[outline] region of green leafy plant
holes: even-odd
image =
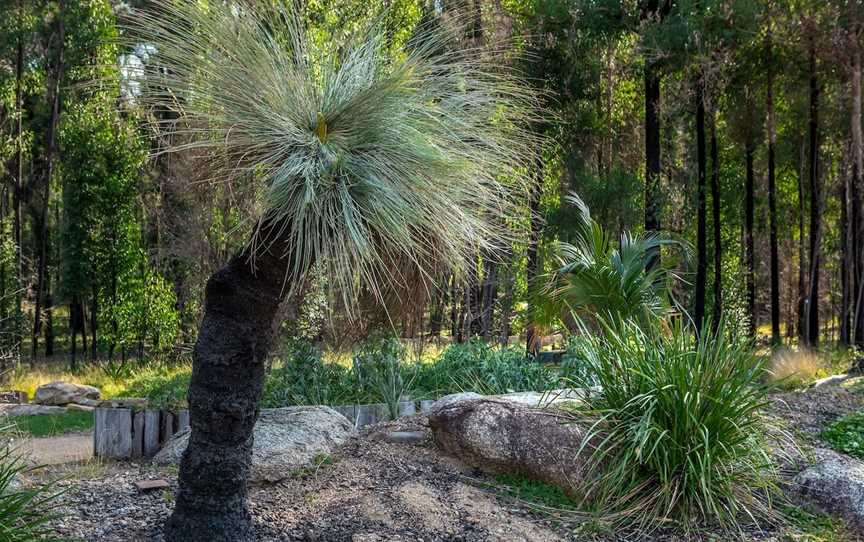
[[[269,408],[281,407],[291,405],[311,405],[322,404],[329,405],[347,403],[359,398],[357,393],[362,393],[355,384],[349,371],[344,367],[335,363],[325,363],[312,344],[304,341],[293,341],[286,347],[282,363],[273,369],[267,377],[262,398],[262,406]]]
[[[56,493],[52,492],[50,485],[40,485],[33,487],[25,487],[20,484],[19,477],[29,469],[9,445],[5,444],[0,450],[0,539],[9,542],[59,541],[49,523],[59,517],[55,509]]]
[[[668,267],[658,265],[646,272],[648,261],[664,246],[684,247],[679,243],[655,234],[633,234],[625,231],[616,245],[611,234],[592,218],[587,205],[574,193],[564,199],[577,209],[579,220],[572,243],[559,243],[556,250],[560,266],[546,277],[546,283],[537,293],[537,305],[545,314],[540,316],[541,320],[558,319],[564,314],[572,312],[583,318],[599,315],[614,323],[634,318],[644,323],[667,312],[670,285],[681,278]]]
[[[821,438],[830,444],[836,450],[856,457],[864,459],[864,411],[859,411],[843,417],[827,426],[821,434]]]
[[[386,406],[388,414],[391,419],[397,418],[399,413],[399,403],[407,399],[412,388],[416,374],[413,366],[403,363],[406,352],[405,347],[395,338],[381,338],[371,340],[364,345],[353,361],[353,369],[358,381],[362,387],[369,389],[373,398],[382,401]]]
[[[601,390],[586,397],[578,411],[582,421],[591,421],[585,446],[590,470],[584,498],[613,523],[644,530],[673,525],[687,529],[702,523],[715,523],[724,528],[737,529],[742,520],[774,518],[771,500],[775,487],[775,468],[765,446],[759,410],[767,404],[768,389],[760,383],[765,373],[764,362],[753,355],[748,345],[728,339],[721,322],[718,332],[694,339],[692,331],[679,324],[667,332],[632,321],[612,324],[601,319],[602,335],[587,335],[577,345],[577,354],[594,378],[577,383],[585,386],[598,383]]]

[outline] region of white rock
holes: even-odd
[[[343,415],[326,406],[297,406],[274,409],[263,409],[254,430],[253,454],[250,477],[250,482],[276,482],[289,476],[293,471],[313,464],[316,457],[331,453],[350,436],[353,426]],[[157,464],[178,464],[188,443],[189,429],[174,435],[153,458]]]

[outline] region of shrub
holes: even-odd
[[[174,409],[185,408],[187,403],[187,391],[191,375],[191,362],[186,361],[178,363],[153,362],[138,369],[122,390],[122,395],[129,397],[143,397],[148,399],[150,408],[161,409]]]
[[[437,361],[422,366],[417,379],[419,387],[429,396],[437,396],[453,392],[473,391],[483,394],[500,394],[523,391],[542,391],[557,387],[559,379],[555,371],[527,359],[523,347],[493,347],[480,340],[473,340],[463,344],[458,344],[448,347]]]
[[[831,447],[838,451],[860,458],[864,459],[864,411],[860,411],[844,417],[830,424],[821,434],[822,439],[829,443]]]
[[[774,466],[766,451],[758,411],[767,404],[767,389],[759,383],[764,371],[763,362],[754,356],[746,345],[729,340],[721,327],[716,335],[705,334],[697,341],[689,330],[677,325],[667,334],[655,328],[643,328],[631,321],[615,326],[602,322],[604,335],[586,336],[578,344],[577,353],[603,389],[587,398],[578,410],[592,422],[587,441],[591,455],[585,498],[597,506],[597,511],[616,524],[646,530],[670,524],[689,528],[698,523],[716,523],[725,528],[737,528],[742,517],[765,519],[773,516],[770,498],[774,489]],[[576,381],[589,386],[593,381]]]
[[[386,405],[391,419],[398,417],[398,403],[406,399],[411,391],[416,375],[416,367],[403,363],[406,351],[403,345],[395,338],[378,338],[367,342],[353,359],[353,369],[355,377],[361,388],[368,390],[370,398],[374,401],[381,401]]]
[[[339,364],[323,362],[320,355],[311,343],[296,340],[288,345],[282,363],[271,370],[266,379],[261,403],[264,408],[275,408],[293,405],[331,405],[349,402],[358,394],[348,370]]]

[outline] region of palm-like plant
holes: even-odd
[[[263,3],[156,0],[148,11],[135,13],[127,25],[127,36],[151,53],[135,100],[143,107],[160,112],[159,129],[180,144],[173,148],[220,156],[213,175],[228,177],[243,175],[260,182],[259,214],[249,220],[256,225],[248,246],[208,280],[205,313],[195,349],[189,396],[192,432],[181,466],[176,508],[165,529],[167,540],[242,540],[253,537],[245,501],[252,437],[278,305],[314,268],[323,270],[349,307],[360,291],[382,292],[390,282],[428,277],[434,271],[459,268],[467,254],[491,249],[505,234],[502,217],[510,216],[515,185],[501,179],[517,179],[535,144],[529,128],[535,105],[528,86],[496,65],[488,52],[447,47],[444,31],[421,27],[401,51],[393,55],[377,25],[321,45],[306,36],[294,9]]]
[[[591,217],[588,207],[577,194],[568,194],[564,199],[576,208],[579,220],[574,242],[558,244],[559,267],[548,275],[541,294],[545,301],[539,305],[555,318],[570,310],[580,316],[601,315],[608,320],[619,322],[635,319],[645,322],[665,313],[669,307],[669,288],[672,282],[681,278],[671,270],[661,266],[648,267],[649,259],[664,245],[679,243],[656,234],[638,234],[624,232],[616,246],[611,235]]]

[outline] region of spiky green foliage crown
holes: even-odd
[[[133,42],[152,45],[139,102],[148,107],[176,112],[170,122],[160,122],[162,131],[188,139],[171,150],[211,148],[228,157],[218,175],[231,176],[249,174],[262,181],[260,218],[279,221],[282,240],[288,239],[292,278],[299,278],[314,265],[326,265],[331,282],[350,297],[361,286],[377,292],[385,282],[428,275],[434,270],[457,267],[479,249],[494,249],[495,242],[506,237],[502,218],[514,215],[513,191],[536,142],[529,126],[536,109],[530,88],[500,66],[488,51],[447,46],[448,36],[441,30],[420,27],[400,54],[390,54],[379,24],[319,47],[308,39],[293,8],[255,7],[246,3],[157,0],[149,11],[134,14],[127,27]]]

